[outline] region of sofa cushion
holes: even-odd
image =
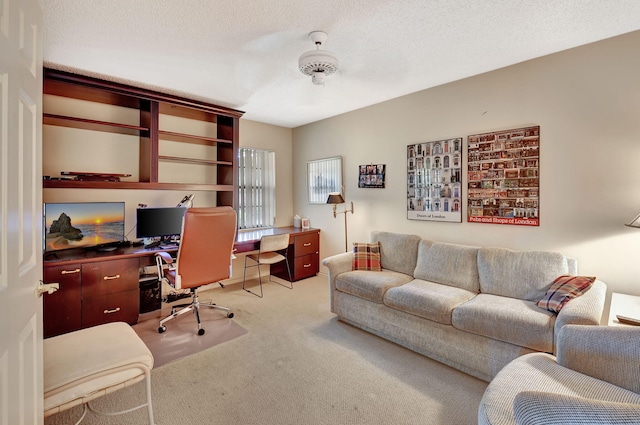
[[[354,243],[352,270],[362,270],[381,271],[380,254],[380,247],[379,242],[369,244],[365,243]]]
[[[487,294],[479,294],[472,299],[455,308],[452,315],[452,325],[458,329],[479,335],[544,352],[553,352],[554,344],[554,332],[555,314],[537,307],[535,302]]]
[[[418,250],[418,244],[421,239],[419,236],[386,232],[379,232],[375,231],[371,233],[371,242],[380,242],[381,258],[381,268],[402,273],[412,276],[416,265]]]
[[[555,280],[543,298],[537,302],[537,306],[556,313],[560,311],[565,304],[572,299],[583,294],[591,287],[596,278],[592,277],[580,276],[562,275]]]
[[[488,294],[498,295],[537,302],[542,298],[558,275],[568,274],[568,263],[566,257],[559,253],[542,251],[516,251],[500,248],[480,248],[478,252],[478,264],[480,292]]]
[[[418,279],[416,279],[408,283],[389,289],[384,296],[384,304],[395,309],[409,313],[434,321],[445,324],[451,324],[451,315],[454,308],[474,297],[476,293],[455,287]]]
[[[388,289],[404,284],[412,280],[412,276],[388,270],[383,270],[379,272],[359,270],[360,271],[352,271],[339,274],[336,278],[336,290],[343,292],[365,299],[378,303],[383,303],[383,297]]]
[[[417,264],[413,274],[416,279],[420,279],[460,288],[476,293],[479,293],[479,285],[477,261],[478,248],[470,246],[437,242],[431,242],[424,240],[419,242]]]

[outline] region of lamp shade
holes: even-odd
[[[341,204],[345,202],[344,198],[342,197],[341,193],[336,192],[334,193],[329,193],[329,195],[326,202],[328,204]]]

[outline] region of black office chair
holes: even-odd
[[[261,298],[263,297],[262,279],[260,269],[260,265],[268,265],[270,269],[272,265],[285,261],[289,278],[290,286],[271,279],[271,272],[269,272],[269,281],[285,287],[289,289],[293,289],[290,267],[288,260],[289,234],[288,234],[262,236],[260,240],[259,252],[256,254],[250,254],[245,256],[243,279],[243,289]],[[246,275],[246,269],[253,267],[258,267],[260,294],[255,293],[245,287]],[[247,265],[247,260],[252,260],[255,264]]]
[[[215,207],[211,208],[190,208],[185,213],[178,252],[175,267],[164,268],[164,264],[173,265],[173,260],[167,252],[156,253],[156,259],[161,276],[165,279],[176,289],[190,289],[192,300],[189,304],[173,306],[171,310],[171,315],[161,320],[159,324],[158,332],[162,333],[166,331],[165,323],[177,317],[190,311],[195,313],[198,326],[198,335],[202,335],[206,332],[201,326],[199,307],[206,307],[225,311],[228,318],[232,318],[233,314],[229,308],[210,303],[200,304],[197,289],[204,285],[215,283],[230,277],[230,271],[236,233],[236,212],[230,207]]]

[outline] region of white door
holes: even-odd
[[[0,425],[43,424],[42,333],[42,300],[36,296],[37,283],[42,277],[42,168],[41,164],[42,104],[42,14],[37,0],[0,0],[0,303]]]

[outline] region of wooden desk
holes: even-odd
[[[44,336],[48,337],[99,324],[116,321],[124,321],[131,324],[137,323],[140,307],[141,267],[155,265],[154,254],[159,251],[176,252],[178,248],[148,248],[128,246],[107,252],[77,249],[57,252],[45,255],[43,263],[44,283],[60,283],[60,289],[54,293],[44,297]],[[234,246],[236,254],[258,250],[261,236],[286,233],[290,234],[289,261],[292,268],[292,281],[298,280],[315,275],[319,270],[319,230],[287,227],[246,231],[239,231]],[[285,266],[279,266],[272,270],[273,274],[284,279],[289,279]]]

